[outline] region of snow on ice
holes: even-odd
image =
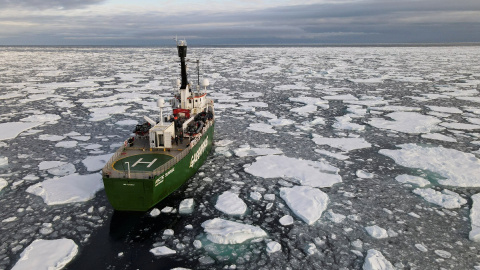
[[[480,242],[480,193],[473,195],[471,198],[473,202],[470,210],[471,230],[469,234],[469,239],[475,242]]]
[[[244,170],[253,175],[265,178],[271,178],[284,177],[296,179],[300,184],[315,187],[329,187],[342,181],[337,168],[325,162],[304,160],[275,155],[271,155],[267,156],[257,157],[255,162]]]
[[[431,171],[439,174],[443,179],[437,179],[438,183],[447,186],[470,187],[480,187],[480,160],[476,158],[473,154],[462,152],[454,149],[450,149],[442,147],[429,147],[419,146],[415,144],[403,144],[398,146],[401,150],[394,150],[383,149],[378,152],[393,159],[397,163],[403,166]]]
[[[280,196],[287,204],[294,214],[305,222],[309,225],[311,225],[317,221],[321,217],[322,213],[326,210],[328,203],[329,199],[327,194],[316,188],[305,186],[296,186],[291,188],[280,188]]]
[[[363,265],[363,270],[395,270],[395,269],[391,263],[385,258],[381,252],[374,249],[369,249],[367,252],[367,256],[365,257],[365,261]]]
[[[229,215],[242,215],[246,212],[247,208],[247,206],[242,199],[239,198],[238,195],[230,191],[225,191],[219,196],[215,205],[215,208]]]
[[[427,201],[438,205],[448,209],[459,208],[464,204],[467,203],[467,200],[463,198],[458,194],[449,190],[445,189],[440,192],[430,188],[420,189],[422,188],[417,188],[412,192],[421,196]]]
[[[47,240],[39,239],[34,241],[21,253],[20,258],[12,269],[12,270],[51,269],[61,269],[77,255],[78,247],[72,239],[65,239]]]
[[[77,202],[83,202],[92,199],[97,191],[103,188],[103,182],[100,174],[80,175],[76,173],[58,178],[49,179],[28,187],[26,191],[41,197],[47,205],[53,205]]]
[[[219,244],[235,244],[242,243],[248,240],[258,238],[262,238],[267,236],[267,233],[259,227],[255,226],[222,219],[218,218],[214,218],[206,221],[201,224],[204,230],[207,235],[207,239],[214,243]]]

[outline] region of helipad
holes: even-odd
[[[147,154],[142,154],[134,155],[122,158],[116,161],[112,166],[115,170],[120,171],[127,171],[129,166],[131,171],[152,171],[169,161],[173,156],[167,154],[161,153],[151,153]]]

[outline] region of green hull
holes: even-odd
[[[115,210],[124,211],[147,211],[180,187],[192,176],[196,173],[199,168],[203,165],[212,147],[212,143],[214,134],[214,124],[208,128],[200,140],[185,157],[162,174],[157,177],[150,179],[120,178],[111,178],[103,177],[103,181],[107,198]]]

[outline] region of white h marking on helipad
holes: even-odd
[[[142,162],[143,158],[141,158],[135,162],[132,166],[132,168],[136,166],[137,164],[141,163],[146,164],[150,164],[148,165],[147,166],[148,169],[151,165],[153,165],[157,159],[156,157],[153,161],[149,162]]]

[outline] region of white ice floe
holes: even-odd
[[[8,183],[4,178],[0,178],[0,191],[8,185]]]
[[[136,120],[127,119],[125,120],[118,121],[114,124],[118,125],[125,126],[134,126],[138,124],[138,121]]]
[[[272,130],[272,126],[264,123],[251,123],[248,128],[248,129],[265,133],[277,133],[277,131],[273,129]]]
[[[440,125],[449,129],[464,130],[476,130],[480,129],[480,125],[471,124],[463,123],[459,123],[443,122],[445,123],[441,123]]]
[[[113,106],[109,107],[105,106],[93,108],[89,108],[90,113],[91,111],[91,116],[90,121],[101,121],[110,118],[111,115],[116,114],[121,114],[125,113],[126,110],[130,108],[130,106],[123,105],[119,105],[117,106]]]
[[[457,150],[440,147],[426,147],[413,144],[403,144],[397,146],[403,148],[398,150],[391,150],[383,149],[378,152],[393,159],[400,165],[413,168],[417,168],[434,172],[446,179],[437,179],[440,184],[449,186],[470,187],[480,187],[480,160],[476,158],[473,154],[461,152]]]
[[[66,138],[64,137],[66,136],[54,135],[43,134],[39,136],[40,141],[41,140],[56,141],[60,141]]]
[[[262,197],[261,193],[260,193],[256,191],[250,193],[250,198],[256,201],[259,201]]]
[[[282,151],[278,149],[262,148],[253,148],[247,145],[243,146],[242,146],[234,151],[235,155],[240,156],[238,157],[255,156],[274,155],[282,154],[283,152]]]
[[[428,134],[422,134],[421,137],[424,138],[430,139],[443,141],[450,142],[457,142],[457,140],[456,139],[449,136],[444,135],[439,133],[430,133]]]
[[[229,215],[241,215],[245,213],[247,209],[247,206],[242,199],[239,198],[238,195],[230,191],[225,191],[219,196],[215,205],[215,208]]]
[[[11,270],[22,270],[41,269],[56,270],[61,269],[71,261],[75,257],[78,252],[78,247],[73,240],[62,238],[63,239],[49,240],[38,239],[34,241],[21,253],[20,258]]]
[[[43,182],[35,184],[27,188],[27,192],[37,195],[43,198],[44,202],[48,205],[53,205],[77,202],[83,202],[92,199],[97,191],[103,188],[102,178],[100,174],[80,175],[75,173],[75,174],[68,175],[60,178],[55,178],[43,181]]]
[[[467,200],[463,198],[458,194],[449,190],[445,189],[441,192],[435,190],[430,188],[421,189],[420,187],[416,189],[412,192],[424,198],[427,202],[433,203],[448,209],[459,208],[464,204],[467,203]]]
[[[21,133],[25,131],[41,125],[44,123],[34,122],[36,123],[30,122],[9,122],[7,123],[0,123],[0,130],[2,131],[0,134],[0,140],[6,140],[15,138]]]
[[[72,148],[76,147],[78,143],[77,141],[62,141],[58,142],[55,146],[55,147]]]
[[[165,246],[161,246],[151,249],[150,250],[151,253],[156,256],[164,256],[169,255],[176,254],[176,251],[169,248]]]
[[[104,154],[106,155],[90,156],[89,156],[83,160],[82,161],[83,165],[84,164],[88,171],[92,172],[93,171],[97,171],[102,169],[111,157],[114,154]]]
[[[418,250],[423,252],[427,252],[429,250],[422,244],[415,244],[415,246]]]
[[[290,225],[294,223],[294,221],[293,217],[289,215],[287,215],[283,216],[283,217],[279,219],[279,221],[282,226],[286,226]]]
[[[329,200],[328,195],[320,190],[319,189],[306,186],[295,186],[291,188],[280,188],[280,196],[287,204],[294,214],[305,222],[309,225],[311,225],[317,221],[321,217],[322,213],[326,210]]]
[[[365,229],[370,236],[374,238],[379,239],[388,238],[388,235],[387,230],[386,230],[382,228],[377,225],[372,225],[374,226],[369,226],[365,227]]]
[[[183,200],[182,200],[179,205],[179,211],[177,211],[181,214],[190,214],[193,212],[194,208],[194,199],[192,198],[188,198]]]
[[[334,95],[321,97],[326,100],[337,100],[348,101],[346,100],[353,101],[357,101],[358,99],[358,98],[350,94],[346,94],[342,95]]]
[[[259,227],[218,218],[213,218],[215,219],[208,220],[202,223],[204,230],[207,235],[207,239],[214,243],[219,244],[235,244],[242,243],[248,240],[258,238],[262,238],[267,236],[267,233]]]
[[[446,107],[434,106],[428,105],[427,107],[431,110],[433,111],[445,113],[458,114],[463,113],[463,111],[457,108],[453,107]]]
[[[0,156],[0,167],[4,167],[8,165],[8,157],[4,157]]]
[[[160,211],[158,208],[153,208],[150,212],[149,214],[151,217],[155,217],[159,216],[161,212]]]
[[[363,270],[395,270],[395,269],[391,263],[385,258],[381,252],[374,249],[369,249],[363,265]]]
[[[336,121],[332,126],[334,128],[339,129],[352,130],[359,131],[363,131],[365,128],[365,126],[360,124],[352,123],[352,118],[348,115],[343,115],[345,116],[335,117]]]
[[[315,153],[316,152],[320,154],[325,156],[332,157],[339,160],[344,160],[349,159],[349,156],[344,155],[339,153],[335,153],[324,150],[319,149],[315,149]]]
[[[373,118],[369,121],[367,123],[377,128],[382,129],[387,129],[411,134],[428,133],[435,131],[443,130],[444,128],[437,126],[442,121],[437,118],[432,116],[424,115],[414,112],[395,112],[385,115],[394,120],[392,121],[381,118]]]
[[[331,210],[328,210],[325,216],[331,221],[335,223],[339,223],[343,222],[343,221],[346,217],[346,216],[341,214],[335,213],[330,209]]]
[[[290,111],[296,113],[303,115],[311,113],[315,113],[317,110],[317,106],[310,104],[304,106],[291,109]]]
[[[293,120],[281,118],[277,118],[275,119],[271,119],[267,121],[273,126],[284,126],[291,125],[295,123]]]
[[[267,247],[266,249],[267,253],[273,253],[277,252],[281,250],[281,246],[280,243],[279,243],[275,241],[270,241],[272,242],[267,243]]]
[[[476,195],[471,196],[472,202],[472,206],[470,210],[471,230],[469,234],[469,239],[475,242],[480,242],[480,193],[474,194]]]
[[[316,134],[313,134],[313,138],[312,140],[318,145],[327,145],[331,147],[337,148],[347,152],[353,150],[367,148],[371,147],[371,144],[366,141],[365,139],[361,138],[329,138],[320,136]]]
[[[430,182],[424,178],[421,177],[404,174],[398,176],[394,179],[401,183],[409,184],[413,184],[418,186],[423,187],[430,184]]]
[[[284,156],[272,155],[268,156],[257,157],[255,162],[250,166],[245,169],[245,171],[253,175],[265,178],[273,178],[282,177],[293,178],[303,185],[306,185],[314,187],[329,187],[342,181],[341,177],[337,173],[339,169],[325,162],[296,159]]]
[[[375,174],[367,172],[363,170],[357,170],[356,172],[356,176],[360,178],[373,178]]]
[[[277,117],[276,115],[268,111],[257,111],[256,110],[255,115],[263,117],[272,119],[276,119]]]

